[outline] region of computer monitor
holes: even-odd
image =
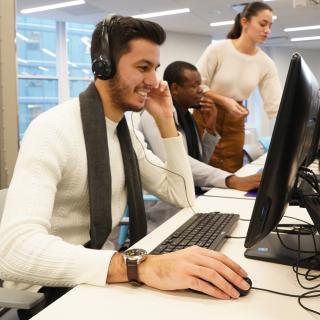
[[[319,159],[320,149],[320,113],[319,111],[316,119],[313,119],[316,121],[316,125],[314,129],[314,133],[312,138],[310,147],[304,162],[302,166],[308,166],[312,163],[317,159]],[[313,92],[314,96],[314,98],[312,98],[312,103],[316,104],[312,107],[314,111],[315,110],[320,107],[319,106],[319,99],[320,101],[319,95],[319,91],[314,90]],[[318,97],[317,99],[317,95],[318,93]]]
[[[261,182],[256,199],[245,242],[246,251],[245,256],[249,258],[264,260],[291,265],[297,262],[297,252],[285,248],[281,242],[278,234],[273,232],[285,213],[287,207],[295,188],[299,187],[298,171],[301,166],[307,165],[315,159],[318,146],[320,130],[320,99],[318,82],[300,54],[296,53],[292,56],[281,101],[264,168]],[[300,256],[302,262],[300,266],[310,266],[308,259],[314,255],[315,248],[313,238],[309,235],[301,236],[294,234],[282,234],[281,238],[289,248],[296,249],[300,245],[303,252]],[[316,212],[309,212],[318,232],[320,232],[320,200],[318,210],[310,210]],[[320,249],[319,235],[315,235],[316,243]],[[314,197],[319,200],[318,194]]]

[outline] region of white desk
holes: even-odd
[[[205,193],[207,194],[206,195],[214,197],[230,198],[243,199],[254,201],[255,197],[250,196],[246,196],[246,192],[233,189],[229,189],[215,188],[215,187]],[[256,174],[264,165],[266,157],[266,154],[263,154],[261,157],[239,169],[236,173],[236,175],[241,177]]]
[[[267,155],[267,153],[264,153],[264,154],[255,160],[250,163],[252,165],[264,165]]]
[[[246,196],[247,192],[231,189],[228,190],[220,188],[215,188],[215,187],[206,192],[206,195],[213,197],[231,198],[242,199],[248,200],[255,201],[255,197],[251,196]],[[254,161],[244,166],[237,171],[236,174],[241,177],[251,175],[257,173],[264,165],[266,158],[267,152]],[[308,167],[315,172],[313,173],[319,174],[319,163],[317,159]]]
[[[78,286],[34,317],[33,320],[51,320],[71,318],[80,320],[85,319],[129,319],[133,320],[176,319],[199,319],[204,320],[208,319],[265,320],[297,320],[320,319],[311,313],[306,311],[299,306],[296,298],[283,297],[278,295],[252,290],[248,296],[230,301],[222,301],[214,299],[208,296],[187,291],[167,292],[157,290],[144,286],[137,288],[127,284],[114,284],[103,288],[86,285]],[[222,250],[246,269],[255,286],[297,294],[303,292],[296,282],[295,276],[290,267],[276,264],[245,259],[244,255],[243,239],[228,239]],[[214,211],[235,212],[240,214],[242,218],[249,218],[254,202],[237,199],[199,197],[196,202],[195,211]],[[184,209],[139,242],[135,246],[151,250],[163,239],[192,215],[191,209]],[[240,220],[233,234],[237,236],[245,235],[248,223]],[[290,208],[288,214],[297,216],[306,215],[304,210],[299,208]],[[319,301],[310,301],[307,306],[319,309]]]

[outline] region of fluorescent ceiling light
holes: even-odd
[[[90,74],[91,72],[86,69],[82,69],[82,73],[83,72],[86,74]]]
[[[26,60],[21,58],[17,58],[17,61],[21,63],[28,64],[28,60]]]
[[[230,20],[226,21],[223,21],[210,23],[211,28],[212,27],[223,26],[228,25],[232,25],[234,24],[234,20]],[[273,16],[273,20],[276,20],[277,18],[277,16]]]
[[[27,107],[30,109],[41,108],[41,105],[28,104]]]
[[[301,31],[310,30],[320,29],[320,25],[316,25],[312,26],[309,26],[299,27],[285,28],[284,31],[287,32]]]
[[[56,57],[56,54],[49,50],[45,48],[40,49],[45,53],[53,57]]]
[[[17,37],[26,42],[29,42],[30,40],[30,39],[20,33],[17,32],[16,35]]]
[[[212,27],[221,26],[228,25],[232,25],[234,24],[234,20],[231,20],[227,21],[223,21],[210,23],[211,28]]]
[[[293,42],[302,41],[307,41],[316,40],[320,40],[320,36],[312,36],[308,37],[304,37],[292,38],[289,40]]]
[[[70,61],[67,61],[67,64],[71,65],[73,67],[77,67],[77,64]]]
[[[132,17],[137,18],[143,18],[141,19],[156,17],[170,15],[172,15],[186,13],[190,12],[190,9],[188,8],[184,8],[182,9],[171,10],[156,12],[149,13],[143,14],[135,15]]]
[[[81,42],[86,46],[89,48],[91,48],[91,39],[85,36],[83,37],[81,37]]]
[[[49,69],[41,66],[38,66],[39,69],[46,72],[50,70]]]
[[[59,8],[67,7],[85,4],[85,1],[83,0],[76,0],[74,1],[62,2],[44,6],[35,7],[27,9],[24,9],[20,11],[23,14],[27,14],[31,13],[44,11],[51,10]]]

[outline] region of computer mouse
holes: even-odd
[[[246,277],[242,279],[244,279],[250,286],[249,289],[245,290],[239,288],[232,284],[233,287],[240,293],[240,297],[246,296],[249,292],[252,286],[252,282],[250,278]],[[204,293],[193,289],[189,289],[190,291],[195,292],[201,294],[206,294]]]
[[[252,282],[250,278],[246,277],[242,279],[244,279],[250,286],[249,289],[245,290],[244,290],[233,285],[234,288],[240,293],[240,297],[242,297],[248,295],[249,292],[252,286]]]

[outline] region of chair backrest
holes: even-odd
[[[259,138],[259,142],[261,143],[265,150],[265,152],[267,152],[269,148],[271,140],[271,136],[263,136]]]
[[[259,157],[265,152],[262,146],[263,145],[257,144],[245,144],[243,148],[244,153],[247,158],[248,158],[249,162],[251,162],[258,158]]]
[[[8,189],[1,189],[0,192],[0,223],[1,221],[2,214],[4,207],[7,191]]]

